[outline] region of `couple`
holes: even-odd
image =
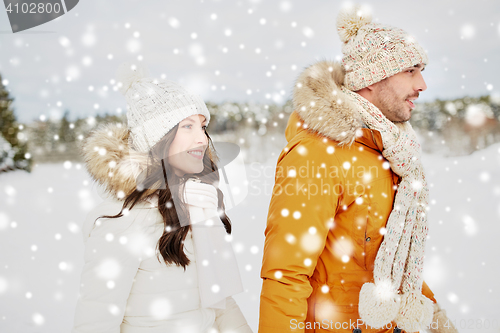
[[[261,296],[259,332],[415,332],[425,327],[434,332],[455,332],[422,278],[422,272],[427,225],[428,190],[420,158],[420,147],[409,123],[413,102],[426,87],[422,73],[428,61],[425,51],[401,29],[371,22],[369,15],[356,6],[339,13],[337,28],[344,47],[342,63],[323,61],[310,66],[299,77],[294,90],[294,108],[286,132],[288,143],[277,161],[281,170],[295,170],[315,164],[315,172],[278,174],[269,209],[262,269],[263,286]],[[231,233],[231,223],[224,210],[223,193],[216,187],[219,179],[214,149],[206,128],[211,117],[203,101],[175,83],[149,79],[138,69],[121,67],[119,79],[128,104],[128,129],[110,124],[95,131],[86,139],[83,150],[87,168],[94,179],[105,188],[108,198],[90,213],[82,229],[86,238],[85,261],[73,332],[184,332],[252,332],[232,296],[243,290],[235,258],[227,236]],[[297,191],[281,191],[291,187]]]

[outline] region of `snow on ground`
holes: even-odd
[[[38,165],[31,174],[20,171],[0,174],[0,282],[0,332],[69,332],[72,325],[83,258],[83,246],[80,227],[87,212],[101,200],[82,165],[66,163]],[[424,155],[424,163],[431,187],[430,234],[427,249],[425,277],[436,297],[462,332],[500,332],[500,289],[495,283],[500,279],[500,266],[498,262],[500,243],[500,145],[495,145],[466,157],[445,158],[433,155]],[[235,297],[253,329],[257,332],[259,299],[261,280],[259,276],[267,211],[274,180],[274,160],[264,164],[246,164],[246,170],[249,187],[246,199],[228,212],[234,226],[234,245],[246,292]]]

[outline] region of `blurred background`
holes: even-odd
[[[266,159],[269,153],[258,148],[255,155],[249,146],[258,146],[263,140],[276,142],[276,147],[282,147],[284,130],[291,108],[290,100],[294,81],[303,68],[321,59],[341,60],[341,46],[336,30],[336,15],[346,1],[274,1],[254,0],[226,1],[222,0],[170,1],[162,3],[155,1],[105,1],[83,1],[71,11],[53,21],[16,34],[11,32],[6,12],[0,11],[0,122],[3,169],[13,165],[6,155],[18,161],[28,156],[29,163],[17,163],[18,167],[26,168],[34,162],[78,160],[77,145],[89,130],[103,121],[124,121],[126,109],[124,98],[117,90],[115,72],[119,64],[125,61],[136,63],[148,68],[151,76],[179,82],[200,95],[208,102],[215,117],[209,129],[212,135],[224,133],[224,138],[240,144],[250,154],[249,161]],[[359,2],[371,8],[373,20],[401,27],[414,36],[429,54],[430,62],[424,74],[429,89],[421,95],[412,123],[424,138],[424,151],[450,155],[464,155],[499,141],[500,69],[500,3],[494,0],[464,1],[406,1],[384,0]],[[10,145],[14,151],[7,153]]]
[[[118,90],[115,74],[118,65],[126,61],[147,67],[152,77],[176,81],[202,96],[213,116],[208,129],[214,141],[234,142],[240,146],[246,164],[249,189],[247,200],[229,212],[235,226],[235,247],[247,289],[238,300],[253,328],[257,328],[260,285],[259,273],[267,211],[271,193],[277,156],[286,143],[284,132],[293,107],[290,100],[294,82],[304,68],[319,60],[341,60],[341,46],[336,30],[336,15],[347,2],[330,0],[221,0],[119,1],[82,1],[68,13],[52,21],[13,35],[6,11],[0,9],[0,231],[0,332],[49,332],[70,331],[82,262],[81,224],[87,212],[100,201],[92,181],[85,172],[79,152],[80,144],[90,130],[105,122],[126,123],[126,102]],[[371,8],[374,21],[400,27],[412,34],[428,53],[430,61],[424,73],[428,89],[420,95],[411,122],[421,139],[431,189],[430,234],[426,271],[428,284],[464,331],[500,332],[500,323],[492,323],[500,316],[499,290],[494,282],[500,278],[500,269],[495,265],[500,248],[495,236],[500,230],[500,30],[500,2],[496,0],[424,0],[420,1],[378,0],[358,2]]]

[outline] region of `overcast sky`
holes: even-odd
[[[41,116],[59,118],[68,109],[73,117],[125,110],[125,101],[112,82],[118,65],[125,61],[140,63],[149,69],[151,76],[177,81],[198,93],[207,101],[219,102],[225,101],[282,103],[291,97],[293,83],[302,69],[318,60],[341,58],[341,48],[335,25],[337,14],[345,1],[321,0],[196,0],[81,0],[75,8],[58,19],[20,33],[12,34],[5,9],[0,10],[0,73],[15,99],[14,107],[19,121],[28,122]],[[421,101],[500,93],[500,0],[422,0],[416,1],[396,0],[358,1],[371,7],[374,20],[402,28],[416,37],[417,41],[428,51],[430,62],[424,74],[429,89],[421,95]]]

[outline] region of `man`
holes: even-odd
[[[403,30],[371,22],[369,15],[357,6],[340,12],[337,24],[343,47],[342,64],[324,61],[311,65],[298,77],[293,96],[295,110],[290,117],[286,131],[288,143],[278,159],[274,191],[269,210],[262,270],[263,285],[261,297],[259,333],[289,332],[400,332],[415,332],[426,327],[434,332],[455,332],[454,328],[437,304],[433,294],[422,279],[425,240],[427,235],[426,208],[428,204],[428,189],[420,159],[420,147],[409,122],[415,99],[427,88],[422,73],[428,61],[425,51]]]

